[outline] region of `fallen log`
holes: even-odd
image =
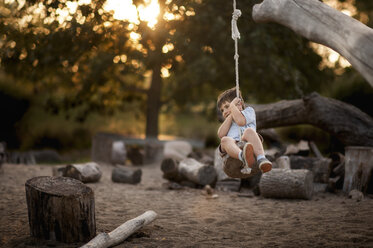
[[[270,198],[279,198],[302,199],[311,199],[313,194],[313,175],[311,171],[303,169],[298,170],[280,169],[275,168],[271,171],[263,174],[259,183],[259,187],[260,193],[263,197]]]
[[[280,157],[276,159],[276,163],[278,167],[278,168],[285,169],[291,169],[290,160],[289,156],[280,156]]]
[[[77,164],[73,164],[67,165],[64,171],[63,172],[63,176],[66,177],[70,177],[78,180],[83,182],[84,183],[90,183],[97,182],[101,179],[102,173],[98,164],[94,162],[89,162],[91,163]]]
[[[114,246],[119,244],[122,242],[132,234],[144,226],[152,222],[156,219],[157,215],[154,211],[150,210],[135,218],[128,221],[121,225],[110,233],[100,233],[93,239],[86,244],[80,247],[83,248],[104,248]]]
[[[357,108],[351,105],[334,99],[323,97],[316,93],[313,93],[301,99],[295,100],[285,100],[270,104],[253,106],[256,112],[257,129],[304,124],[309,124],[317,127],[329,133],[334,136],[347,146],[373,146],[373,119],[368,115]]]
[[[213,184],[216,180],[217,175],[214,166],[208,165],[203,164],[194,159],[190,158],[189,158],[182,160],[179,164],[179,173],[190,181],[199,185],[205,185],[209,184],[209,185]]]
[[[122,167],[115,168],[112,170],[112,174],[111,178],[113,182],[122,183],[132,184],[136,184],[141,182],[142,170],[140,169],[134,169],[122,166]]]
[[[347,59],[355,69],[361,73],[373,88],[373,48],[373,30],[357,20],[317,0],[281,0],[276,1],[270,0],[264,0],[262,3],[254,5],[252,15],[255,22],[275,22],[283,25],[310,40],[324,45],[333,49]]]
[[[163,173],[163,178],[167,179],[168,180],[176,182],[180,182],[184,180],[186,180],[186,178],[179,173],[179,167],[178,163],[175,159],[171,158],[165,158],[161,163],[161,169]]]
[[[345,173],[343,189],[344,192],[349,193],[350,191],[355,189],[364,193],[367,191],[369,184],[370,180],[372,180],[373,164],[373,147],[346,147],[345,152]]]
[[[94,193],[92,189],[75,179],[64,177],[54,177],[42,176],[30,179],[25,183],[29,223],[31,236],[40,239],[64,242],[65,243],[86,242],[94,237],[96,233]]]

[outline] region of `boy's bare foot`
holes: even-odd
[[[255,164],[254,153],[253,147],[251,143],[246,143],[243,149],[243,158],[245,162],[244,164],[244,168],[241,171],[241,173],[246,174],[250,174],[251,172],[251,168],[253,164],[254,162]]]
[[[264,173],[271,171],[272,167],[272,163],[267,159],[266,158],[262,158],[258,160],[259,169]]]

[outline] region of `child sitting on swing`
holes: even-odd
[[[269,172],[272,168],[272,164],[265,156],[261,140],[256,131],[256,118],[254,109],[250,107],[244,108],[244,103],[242,100],[241,92],[239,99],[236,95],[236,88],[235,87],[225,91],[219,95],[217,102],[218,109],[221,111],[224,121],[218,129],[218,136],[221,140],[221,144],[219,146],[220,155],[223,156],[227,154],[231,157],[241,160],[245,166],[240,172],[244,174],[250,174],[252,165],[255,163],[254,156],[255,154],[259,169],[264,173]],[[247,142],[242,150],[237,146],[237,143],[242,140]]]

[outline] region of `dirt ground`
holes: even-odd
[[[168,182],[163,179],[159,164],[141,166],[143,171],[142,182],[137,185],[118,184],[111,181],[111,171],[113,167],[102,166],[103,176],[99,183],[88,184],[95,192],[96,221],[97,232],[109,232],[128,220],[137,216],[148,210],[154,210],[159,217],[152,223],[141,229],[117,247],[260,247],[373,247],[373,199],[367,197],[361,202],[346,198],[343,194],[317,193],[312,200],[289,200],[267,199],[249,194],[242,195],[234,192],[216,192],[219,197],[215,199],[208,199],[201,189],[186,188],[178,190],[169,190],[164,184]],[[25,165],[3,164],[3,172],[0,176],[0,247],[76,247],[80,244],[67,245],[33,240],[29,235],[25,187],[26,180],[36,176],[52,175],[52,166],[40,165]]]

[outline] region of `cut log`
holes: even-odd
[[[355,189],[364,193],[366,193],[370,181],[372,177],[373,165],[373,147],[346,147],[345,152],[345,173],[343,191],[347,193]]]
[[[112,177],[111,177],[113,182],[123,183],[132,184],[137,184],[141,182],[142,170],[140,169],[134,169],[121,166],[123,167],[114,168],[112,171]]]
[[[186,180],[186,178],[179,173],[179,167],[178,163],[175,159],[171,158],[166,158],[165,160],[164,158],[161,164],[161,169],[163,173],[163,178],[167,179],[168,180],[176,182],[180,182]]]
[[[322,159],[311,157],[294,156],[290,156],[290,161],[291,169],[307,169],[313,172],[314,176],[314,182],[319,183],[328,183],[329,178],[330,174],[330,167],[331,159],[327,158],[322,158]]]
[[[199,185],[203,185],[212,184],[215,182],[217,176],[216,173],[214,166],[208,165],[203,164],[194,159],[190,158],[189,158],[182,160],[179,164],[179,171],[182,176],[186,178],[190,181]]]
[[[180,161],[188,157],[188,155],[192,152],[192,148],[191,144],[185,141],[168,141],[170,142],[166,142],[164,146],[164,158],[172,158],[176,160],[176,161]]]
[[[276,163],[278,167],[278,168],[285,169],[291,169],[290,162],[290,158],[287,156],[282,156],[276,159]]]
[[[335,137],[346,146],[373,146],[373,118],[352,105],[333,99],[323,97],[316,93],[314,93],[299,100],[285,100],[275,103],[263,105],[255,105],[257,129],[304,124],[309,124],[317,127],[329,133]]]
[[[67,165],[65,170],[63,176],[73,178],[83,182],[84,183],[90,183],[97,182],[101,179],[102,173],[98,164],[94,162],[89,162],[91,163],[79,164],[73,164]]]
[[[126,222],[111,232],[109,233],[100,233],[93,239],[89,242],[80,248],[104,248],[113,246],[117,245],[121,243],[132,234],[138,230],[142,227],[152,222],[156,219],[157,215],[155,212],[150,210],[139,216]]]
[[[275,22],[283,25],[310,40],[327,46],[339,53],[349,61],[355,69],[361,73],[373,88],[373,30],[367,26],[355,19],[317,0],[283,0],[279,1],[269,0],[264,0],[262,3],[254,5],[252,15],[255,22]]]
[[[311,199],[313,194],[313,175],[311,171],[303,169],[298,170],[278,169],[272,169],[272,171],[263,174],[260,181],[259,186],[260,192],[263,197],[272,198],[279,198],[302,199]]]
[[[94,193],[92,189],[75,179],[64,177],[53,177],[44,176],[32,178],[28,180],[25,185],[30,229],[31,236],[40,239],[64,242],[64,243],[85,242],[93,238],[96,233]]]

